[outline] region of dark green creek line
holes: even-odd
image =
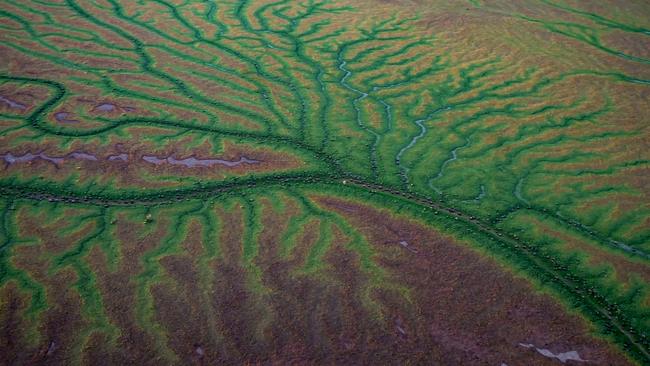
[[[149,289],[164,272],[157,257],[178,248],[178,239],[195,217],[205,224],[204,240],[217,240],[216,216],[207,209],[209,202],[242,203],[245,230],[242,244],[244,261],[259,300],[267,296],[254,260],[261,249],[257,243],[263,216],[254,199],[283,191],[296,200],[303,214],[290,223],[285,238],[296,238],[301,226],[317,220],[319,237],[308,252],[304,272],[317,271],[337,227],[349,236],[366,272],[379,274],[366,242],[342,217],[313,205],[302,190],[315,190],[378,202],[393,212],[404,210],[436,227],[472,239],[473,244],[503,259],[582,313],[640,363],[650,362],[650,346],[642,313],[625,312],[618,293],[608,294],[600,281],[583,276],[570,262],[550,255],[533,240],[523,239],[508,225],[515,214],[533,214],[616,252],[647,264],[650,256],[643,244],[643,233],[627,241],[625,216],[609,224],[601,212],[566,214],[593,196],[601,199],[611,192],[639,193],[632,189],[605,184],[591,190],[575,182],[570,193],[539,194],[540,171],[562,183],[568,177],[594,175],[613,176],[623,169],[648,167],[647,160],[622,161],[602,169],[590,166],[578,172],[565,164],[599,161],[608,155],[589,148],[612,139],[621,145],[643,133],[615,125],[599,124],[617,113],[617,106],[606,92],[577,90],[575,98],[553,97],[584,78],[646,89],[650,81],[612,70],[562,70],[554,72],[532,66],[524,70],[497,57],[457,57],[446,38],[421,34],[417,19],[392,17],[359,25],[332,26],[322,15],[333,17],[355,10],[318,0],[300,4],[283,0],[257,5],[248,0],[226,3],[203,1],[203,8],[189,9],[164,0],[152,1],[167,16],[165,26],[150,23],[115,0],[107,0],[107,6],[68,0],[62,5],[80,19],[121,39],[126,47],[104,42],[95,30],[87,35],[106,50],[86,54],[130,65],[134,70],[107,70],[67,58],[84,54],[82,49],[60,56],[59,49],[48,42],[51,33],[41,33],[25,17],[2,10],[0,16],[13,22],[40,47],[29,49],[12,33],[7,44],[10,50],[68,69],[83,71],[86,75],[70,77],[69,83],[95,86],[107,94],[197,113],[206,123],[161,113],[159,117],[125,115],[115,119],[81,116],[93,127],[54,123],[49,115],[76,94],[73,87],[53,80],[0,74],[0,82],[47,88],[49,97],[26,116],[9,118],[19,123],[0,132],[5,137],[22,128],[34,135],[16,137],[16,141],[58,139],[65,148],[76,141],[107,140],[113,136],[123,136],[129,127],[146,126],[171,130],[174,138],[198,132],[216,143],[222,139],[290,149],[284,152],[305,161],[305,166],[289,172],[261,173],[159,189],[113,188],[100,184],[80,188],[71,177],[62,182],[39,181],[10,176],[0,178],[0,196],[3,200],[0,253],[0,284],[12,279],[33,298],[27,312],[32,318],[47,307],[45,288],[10,262],[14,245],[21,244],[12,221],[17,202],[45,202],[54,208],[67,205],[92,209],[93,213],[78,220],[93,222],[94,228],[74,248],[54,258],[52,270],[71,266],[79,276],[74,286],[85,300],[81,311],[92,318],[91,326],[114,338],[116,331],[108,321],[92,269],[82,260],[96,244],[107,253],[116,249],[99,242],[110,233],[111,221],[119,207],[149,212],[158,207],[184,207],[172,217],[172,229],[157,248],[144,254],[145,270],[137,276],[138,305],[137,318],[143,328],[151,326],[158,352],[172,360],[161,326],[148,311],[154,302]],[[646,66],[650,61],[613,50],[600,41],[601,31],[580,23],[557,22],[515,14],[520,19],[585,43],[599,50]],[[606,28],[648,36],[649,31],[549,1],[543,3]],[[142,74],[154,80],[143,89],[172,91],[174,97],[131,89],[116,74]],[[202,91],[180,75],[186,72],[224,89],[223,100]],[[61,24],[59,31],[74,42],[94,42],[66,32],[82,33],[83,27]],[[197,66],[196,71],[168,64],[163,71],[157,54]],[[230,115],[245,119],[256,127],[221,125]],[[215,29],[215,34],[184,16],[188,10]],[[150,42],[131,33],[133,28],[169,43]],[[218,255],[217,245],[203,243],[211,259]],[[57,25],[46,11],[37,11],[48,26]],[[13,5],[27,13],[36,9],[14,1]],[[207,258],[200,262],[201,271],[207,271]],[[115,19],[104,19],[98,12],[109,14]],[[484,2],[470,1],[481,9]],[[56,6],[39,2],[35,7]],[[546,171],[552,164],[563,166]]]
[[[625,348],[631,350],[641,359],[650,360],[650,345],[645,335],[635,329],[631,322],[617,306],[589,288],[582,288],[583,281],[571,273],[566,271],[567,267],[548,256],[541,256],[537,248],[533,245],[524,242],[505,231],[501,230],[478,218],[425,197],[376,184],[345,175],[324,174],[307,176],[281,176],[277,177],[244,179],[239,182],[178,192],[174,191],[161,193],[157,195],[142,195],[138,197],[113,198],[103,197],[86,197],[69,192],[61,193],[40,193],[28,188],[0,187],[0,196],[31,200],[57,202],[86,206],[113,207],[141,205],[167,205],[189,199],[211,200],[226,195],[240,196],[246,192],[266,191],[273,189],[301,188],[323,185],[330,191],[358,191],[359,196],[379,197],[384,196],[391,200],[396,199],[410,203],[427,210],[427,214],[442,214],[461,223],[464,227],[488,236],[509,252],[516,254],[517,258],[525,257],[532,268],[526,268],[526,272],[541,271],[551,280],[550,286],[561,293],[567,293],[573,298],[582,301],[578,307],[597,323],[605,321],[606,326],[615,336],[624,338]],[[59,260],[67,260],[71,256],[67,255]]]
[[[555,21],[536,18],[520,14],[511,14],[520,19],[539,25],[552,32],[575,40],[583,43],[608,54],[630,61],[648,65],[650,63],[650,59],[629,54],[615,49],[604,44],[601,39],[601,33],[604,33],[603,29],[577,22],[565,21]],[[556,3],[555,1],[543,0],[541,2],[553,8],[562,10],[568,13],[579,16],[583,20],[587,20],[595,23],[609,31],[614,30],[644,36],[650,36],[650,30],[643,27],[629,25],[609,19],[599,15]],[[477,8],[493,10],[488,6],[477,1],[469,1]]]

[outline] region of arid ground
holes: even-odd
[[[647,1],[503,0],[441,1],[437,0],[0,0],[0,365],[650,365],[650,5]]]

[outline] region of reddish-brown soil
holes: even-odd
[[[565,308],[547,295],[536,293],[529,283],[515,276],[490,259],[481,256],[468,248],[417,223],[405,219],[392,217],[389,213],[351,202],[333,198],[317,197],[316,201],[325,208],[336,211],[366,235],[376,252],[376,258],[389,272],[392,279],[412,289],[413,303],[408,314],[398,307],[388,306],[391,317],[404,331],[404,346],[412,352],[443,364],[469,364],[474,363],[497,364],[553,364],[559,361],[546,358],[520,346],[519,343],[530,344],[559,353],[574,350],[591,363],[604,365],[627,364],[627,360],[604,341],[593,338],[588,325],[582,318],[568,313]]]
[[[2,352],[12,364],[64,364],[72,359],[94,364],[155,364],[177,363],[203,365],[215,364],[347,364],[554,365],[560,362],[519,344],[528,344],[557,353],[577,351],[582,359],[596,365],[625,365],[629,362],[606,342],[593,337],[586,322],[547,295],[537,293],[531,284],[466,246],[417,223],[353,201],[321,196],[309,197],[322,210],[339,215],[366,238],[376,270],[368,269],[355,246],[355,238],[339,223],[325,216],[311,218],[296,238],[295,247],[283,256],[281,248],[281,234],[301,211],[295,200],[286,200],[284,212],[278,212],[266,198],[261,198],[255,214],[261,228],[255,235],[260,250],[248,261],[244,256],[243,245],[250,227],[244,199],[229,200],[213,208],[215,231],[211,240],[205,240],[205,225],[196,218],[187,223],[174,244],[176,248],[154,259],[159,280],[146,284],[149,300],[142,299],[142,273],[149,265],[144,262],[147,253],[166,243],[172,229],[168,217],[179,213],[162,209],[146,224],[139,214],[117,215],[110,227],[119,242],[118,262],[112,265],[98,245],[93,245],[83,262],[91,268],[101,295],[105,315],[117,331],[113,339],[107,332],[90,332],[82,341],[79,335],[92,329],[82,312],[84,307],[74,286],[78,279],[71,266],[48,274],[50,257],[72,248],[52,234],[63,221],[56,220],[36,230],[23,225],[23,233],[46,240],[46,246],[20,246],[12,263],[18,268],[27,270],[34,279],[46,285],[49,307],[42,315],[41,338],[33,345],[26,337],[27,322],[21,315],[28,299],[11,285],[2,288]],[[321,267],[309,272],[302,270],[312,248],[319,240],[321,224],[332,229]],[[209,244],[216,246],[215,258],[207,257]],[[70,239],[91,230],[82,226]],[[143,301],[150,301],[151,309],[142,307]]]

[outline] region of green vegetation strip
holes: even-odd
[[[575,266],[540,249],[539,244],[517,237],[506,221],[518,213],[531,212],[626,255],[632,255],[647,263],[647,229],[632,237],[622,227],[641,223],[648,211],[641,208],[629,215],[610,219],[601,208],[582,214],[575,207],[614,193],[639,194],[634,189],[607,184],[591,190],[575,182],[564,195],[546,196],[534,191],[551,176],[558,181],[583,176],[620,177],[623,170],[648,167],[648,160],[624,161],[608,167],[577,170],[570,164],[599,163],[608,153],[586,151],[603,142],[614,141],[620,146],[643,132],[603,121],[619,112],[610,94],[586,91],[574,98],[554,98],[557,93],[586,78],[643,89],[649,81],[614,70],[574,70],[555,72],[512,64],[512,60],[466,57],[457,52],[460,46],[422,31],[417,20],[395,16],[354,27],[344,24],[332,28],[332,23],[355,9],[312,0],[299,3],[283,0],[258,5],[251,1],[208,3],[194,10],[163,0],[153,1],[166,26],[150,22],[144,15],[112,0],[103,5],[66,0],[64,4],[6,1],[21,12],[0,11],[0,17],[8,20],[6,45],[12,51],[81,73],[63,83],[41,78],[1,75],[0,82],[44,87],[51,94],[23,118],[8,118],[19,123],[0,131],[5,136],[22,129],[68,146],[74,141],[120,135],[128,126],[147,126],[208,135],[215,140],[223,138],[293,148],[316,163],[296,172],[255,174],[171,189],[111,189],[104,186],[81,187],[71,182],[25,181],[11,175],[0,179],[3,221],[0,251],[0,284],[12,280],[33,296],[27,314],[35,317],[47,307],[44,288],[11,263],[12,248],[21,244],[14,226],[13,207],[19,202],[49,201],[51,205],[70,204],[96,209],[94,232],[54,259],[55,267],[73,266],[79,277],[75,286],[84,299],[84,314],[93,320],[92,326],[114,336],[114,330],[106,318],[93,274],[82,259],[107,233],[107,222],[117,207],[153,209],[186,200],[191,208],[175,217],[171,234],[144,258],[145,269],[138,278],[138,320],[154,328],[158,348],[170,360],[175,359],[165,345],[165,334],[152,318],[150,287],[162,273],[157,258],[176,249],[191,217],[204,221],[207,258],[217,258],[214,218],[203,203],[226,195],[244,201],[246,228],[242,256],[259,296],[265,297],[255,260],[260,250],[257,240],[262,225],[256,195],[270,190],[285,191],[298,200],[304,214],[290,222],[281,251],[286,255],[291,251],[290,239],[300,235],[300,226],[318,217],[318,239],[307,256],[304,272],[319,271],[335,225],[353,239],[349,247],[360,255],[364,269],[378,283],[382,277],[362,236],[338,216],[315,207],[302,193],[303,189],[362,198],[423,219],[496,255],[553,290],[573,308],[581,311],[641,363],[650,361],[646,326],[642,314],[635,319],[613,300],[621,297],[603,293],[599,283],[580,273]],[[67,83],[95,87],[104,94],[132,99],[163,110],[172,106],[207,118],[199,123],[197,118],[125,116],[114,118],[92,117],[90,127],[55,124],[49,115],[75,97]],[[589,45],[596,50],[645,66],[650,62],[643,57],[622,53],[602,43],[603,28],[648,37],[649,30],[549,1],[543,3],[591,23],[555,21],[514,13],[516,18]],[[97,52],[73,48],[65,52],[48,40],[54,36],[77,42],[93,42],[106,50]],[[187,75],[224,87],[224,98],[215,98],[183,78]],[[64,8],[90,27],[57,23],[49,13]],[[107,69],[80,62],[74,55],[111,60],[129,66]],[[145,81],[133,91],[117,75],[145,75],[156,82]],[[23,13],[35,14],[57,32],[42,32]],[[237,116],[256,127],[223,124],[231,116]],[[174,57],[197,68],[193,70],[167,63]],[[129,46],[123,47],[102,38],[103,31]],[[30,48],[18,38],[25,34],[39,46]],[[157,94],[159,88],[173,92],[173,96]],[[482,1],[470,1],[475,7],[486,8]],[[107,254],[112,250],[108,244],[101,246]],[[207,259],[199,266],[207,272]],[[198,19],[211,27],[194,24]],[[147,34],[153,41],[134,35]],[[562,164],[562,169],[547,169]]]
[[[643,329],[638,329],[619,307],[596,292],[576,273],[570,272],[568,267],[548,255],[540,255],[538,248],[522,241],[476,218],[427,198],[410,193],[406,193],[382,186],[349,177],[345,178],[330,176],[317,177],[300,177],[259,180],[229,184],[223,187],[189,191],[179,198],[206,199],[214,199],[222,195],[239,196],[243,194],[250,195],[263,191],[285,189],[289,187],[365,199],[379,203],[400,213],[408,213],[430,222],[435,227],[442,228],[451,234],[466,240],[485,249],[529,275],[541,285],[550,287],[572,307],[579,310],[597,324],[602,333],[611,337],[638,360],[650,360],[648,339]],[[2,188],[0,195],[5,196],[10,194],[28,200],[50,200],[83,205],[116,206],[140,204],[163,205],[173,204],[178,201],[178,192],[172,192],[168,195],[163,194],[139,198],[137,202],[121,199],[105,197],[84,198],[80,196],[34,193],[28,189],[17,190],[13,188]]]

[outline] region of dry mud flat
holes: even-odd
[[[559,0],[381,1],[377,0],[101,1],[62,0],[57,2],[0,0],[0,364],[410,364],[475,365],[586,364],[619,365],[650,362],[650,283],[650,156],[647,148],[650,83],[650,8],[641,2],[609,1],[594,5]]]
[[[137,309],[142,306],[136,279],[143,275],[142,258],[159,243],[164,243],[168,221],[163,218],[142,237],[146,224],[118,217],[115,234],[121,244],[122,260],[117,268],[111,269],[103,252],[94,248],[87,257],[110,322],[119,328],[119,333],[112,343],[102,333],[78,334],[89,325],[82,315],[79,295],[71,287],[77,280],[73,271],[65,270],[52,277],[47,274],[49,259],[38,255],[39,247],[24,247],[16,254],[15,263],[47,285],[51,303],[41,324],[42,342],[36,348],[28,345],[20,315],[26,305],[25,298],[13,285],[4,287],[2,294],[2,354],[9,364],[64,364],[78,356],[86,364],[157,364],[171,362],[164,356],[171,354],[173,362],[192,364],[352,364],[545,365],[570,364],[629,365],[626,358],[609,344],[593,337],[584,318],[568,312],[552,297],[535,291],[530,284],[489,259],[423,225],[358,202],[329,196],[311,195],[310,200],[321,209],[341,216],[367,239],[377,268],[367,272],[360,257],[350,247],[350,237],[338,229],[332,230],[330,247],[323,255],[323,268],[306,273],[302,269],[318,237],[316,226],[308,224],[288,257],[281,255],[279,235],[286,227],[292,208],[282,214],[264,203],[259,243],[263,246],[253,263],[259,270],[253,271],[245,263],[242,242],[246,229],[241,205],[214,208],[220,223],[221,256],[208,260],[199,222],[191,223],[178,251],[160,259],[163,279],[151,286],[150,319],[156,322],[156,334],[138,327]],[[45,249],[53,253],[64,251],[70,238],[56,239],[57,226],[36,227],[26,219],[19,224],[28,235],[50,239]],[[257,281],[263,290],[259,291],[251,283]]]

